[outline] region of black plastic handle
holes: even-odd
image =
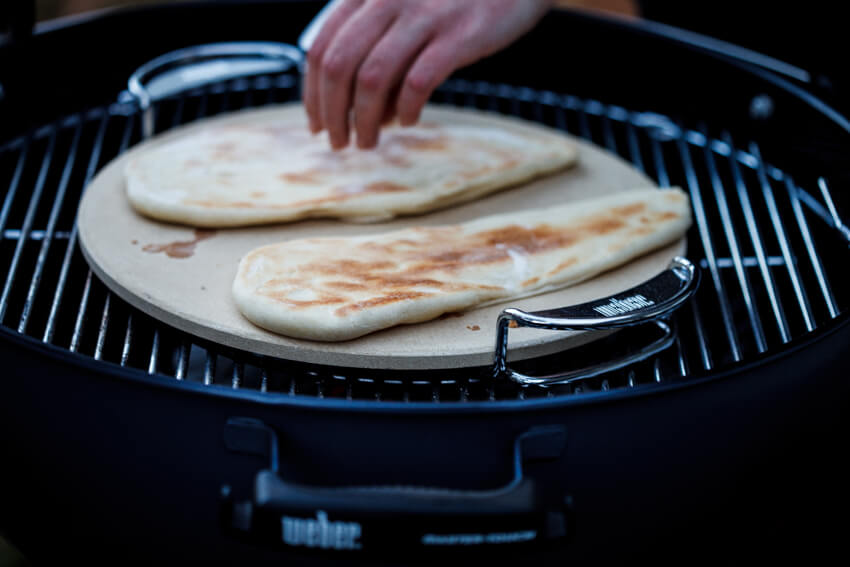
[[[231,450],[254,453],[267,443],[271,467],[256,474],[253,501],[237,503],[227,500],[225,508],[225,527],[233,533],[240,532],[255,542],[276,547],[328,552],[380,552],[403,548],[442,549],[468,549],[492,546],[508,547],[549,544],[567,536],[567,519],[563,496],[544,495],[536,481],[524,474],[523,464],[531,460],[554,459],[562,452],[565,441],[565,430],[559,426],[534,428],[518,436],[514,444],[513,478],[501,488],[477,491],[408,486],[375,486],[325,487],[302,485],[286,481],[277,473],[277,436],[272,429],[252,419],[235,418],[228,421],[225,432],[225,443]]]

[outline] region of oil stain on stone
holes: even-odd
[[[186,241],[175,241],[170,243],[160,244],[148,244],[143,247],[142,250],[149,253],[165,253],[169,258],[184,259],[192,256],[198,243],[214,236],[217,231],[213,230],[208,230],[196,229],[194,232],[194,239]]]

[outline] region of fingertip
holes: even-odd
[[[364,150],[373,148],[375,145],[376,134],[373,129],[367,125],[362,123],[362,119],[358,117],[356,120],[354,131],[355,142],[356,148]]]
[[[374,149],[378,146],[379,138],[378,136],[374,136],[370,137],[357,137],[357,145],[358,149],[363,150],[370,150]]]
[[[311,134],[315,135],[321,132],[323,128],[321,123],[313,113],[308,112],[308,127]]]
[[[418,117],[403,116],[399,118],[399,124],[401,127],[408,128],[414,126],[418,121]]]
[[[414,108],[409,107],[399,111],[398,116],[399,124],[403,127],[411,127],[416,125],[419,121],[422,109],[423,107],[419,106]]]
[[[349,144],[349,139],[347,135],[340,135],[336,136],[332,136],[330,140],[330,144],[333,151],[339,151],[345,149]]]

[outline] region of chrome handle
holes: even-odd
[[[167,97],[201,86],[234,78],[285,72],[294,69],[300,69],[304,56],[301,50],[289,44],[270,42],[226,42],[200,45],[169,52],[142,65],[128,79],[128,91],[142,112],[142,133],[145,138],[152,136],[154,130],[152,104]]]
[[[644,359],[670,346],[674,340],[672,330],[662,319],[668,316],[691,296],[698,286],[699,274],[694,265],[685,258],[675,257],[666,271],[639,285],[614,296],[578,305],[529,313],[515,308],[508,308],[500,313],[497,323],[497,332],[493,372],[497,378],[505,377],[525,385],[546,385],[561,384],[598,375]],[[519,373],[507,366],[508,336],[513,321],[514,326],[553,330],[604,330],[634,326],[652,322],[664,332],[662,337],[627,357],[560,374],[534,377]]]
[[[321,9],[312,21],[308,24],[299,37],[298,42],[299,48],[306,54],[310,49],[324,24],[334,9],[344,1],[342,0],[331,0]]]

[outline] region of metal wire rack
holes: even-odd
[[[0,145],[0,187],[4,188],[0,213],[0,266],[5,267],[0,302],[0,324],[50,344],[108,363],[139,370],[166,380],[188,380],[216,387],[256,390],[280,395],[439,403],[579,395],[584,392],[649,387],[657,383],[689,379],[763,355],[817,329],[847,310],[849,278],[835,259],[848,252],[850,230],[842,220],[827,178],[814,178],[805,189],[786,172],[763,161],[758,143],[749,140],[740,147],[727,131],[711,136],[705,126],[685,127],[662,115],[637,111],[562,94],[502,84],[456,80],[447,82],[434,96],[434,102],[491,110],[538,121],[589,140],[619,155],[663,186],[678,185],[690,192],[696,222],[689,235],[689,256],[707,275],[696,297],[674,315],[675,345],[653,359],[589,380],[546,388],[493,381],[485,369],[417,372],[363,371],[288,362],[230,350],[168,327],[126,304],[107,290],[88,268],[77,246],[76,208],[85,186],[98,169],[141,139],[140,113],[129,95],[110,106],[89,109]],[[287,74],[227,81],[165,100],[154,106],[156,131],[234,109],[285,102],[298,99],[298,78]],[[535,368],[564,367],[630,345],[635,331],[625,330],[574,353],[522,363]]]

